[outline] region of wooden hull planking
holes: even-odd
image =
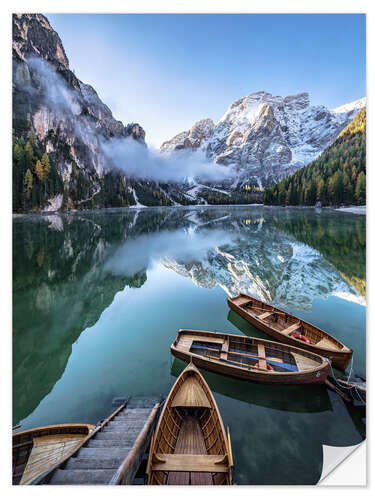
[[[226,436],[223,424],[217,405],[207,384],[195,366],[191,362],[187,368],[183,371],[172,388],[165,403],[154,434],[151,443],[147,468],[148,480],[148,485],[209,485],[232,484],[232,469],[233,463],[229,433]]]
[[[71,453],[79,443],[83,441],[87,436],[96,426],[88,424],[63,424],[61,425],[56,425],[41,427],[19,432],[13,434],[13,484],[29,484],[41,474],[55,464],[62,460]]]
[[[302,350],[284,345],[275,342],[235,335],[205,331],[189,330],[180,330],[176,339],[171,346],[171,351],[174,356],[188,363],[192,360],[195,365],[202,369],[230,377],[271,385],[323,384],[329,373],[329,363],[318,356]],[[260,345],[274,351],[283,349],[300,371],[284,372],[272,371],[265,369],[252,368],[248,365],[244,366],[237,362],[229,363],[227,355],[231,355],[230,344],[237,341],[248,344],[253,343],[253,347]],[[209,357],[190,351],[194,341],[216,342],[219,346],[220,357]],[[265,355],[265,365],[278,359]],[[251,360],[254,359],[254,363],[260,359],[255,355],[247,357]],[[293,351],[292,356],[288,355],[289,351]],[[234,357],[239,355],[237,350]]]
[[[230,308],[258,329],[269,335],[282,343],[301,348],[301,349],[312,352],[329,359],[334,367],[344,371],[348,365],[351,359],[353,351],[340,342],[329,334],[309,323],[284,311],[245,294],[241,294],[232,298],[228,298],[228,304]],[[301,333],[313,341],[310,344],[290,336],[296,333]],[[274,326],[280,321],[284,323],[283,325],[285,333]],[[254,304],[253,309],[247,305],[250,302]],[[273,317],[277,317],[276,322]]]

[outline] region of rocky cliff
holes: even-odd
[[[113,174],[113,166],[103,151],[103,144],[113,138],[130,138],[145,144],[145,133],[141,126],[133,123],[126,126],[114,118],[110,110],[100,99],[93,87],[80,81],[69,67],[69,62],[59,36],[53,29],[45,16],[38,14],[15,14],[13,18],[13,135],[17,145],[14,169],[15,210],[36,209],[82,208],[88,206],[113,206],[135,204],[132,186],[128,186],[123,174]],[[48,156],[48,169],[38,168],[36,164],[46,152]],[[109,191],[117,197],[117,203],[112,201]]]
[[[236,182],[226,186],[230,190],[249,184],[261,187],[272,184],[299,169],[320,155],[324,149],[332,143],[343,129],[366,103],[364,98],[329,111],[325,106],[311,106],[308,93],[303,93],[285,97],[275,96],[261,90],[233,102],[220,120],[215,124],[209,119],[199,121],[188,131],[183,132],[162,144],[161,151],[167,154],[172,154],[178,150],[185,149],[193,151],[199,150],[204,152],[207,158],[211,159],[216,163],[235,167],[237,174]]]

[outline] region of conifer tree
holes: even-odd
[[[41,163],[43,167],[44,178],[46,178],[48,177],[51,170],[51,166],[49,161],[48,154],[46,153],[44,153],[41,159]]]
[[[27,170],[24,177],[24,190],[28,197],[29,197],[33,187],[33,177],[31,172],[30,169],[27,169]]]
[[[44,172],[42,164],[40,160],[37,160],[36,164],[35,165],[35,172],[37,176],[40,181],[43,181],[44,177]]]
[[[360,172],[358,176],[355,191],[355,198],[358,204],[364,204],[366,201],[366,177],[364,173],[365,172]]]
[[[27,161],[29,165],[30,167],[33,162],[34,158],[34,152],[31,144],[30,141],[27,141],[24,149]]]

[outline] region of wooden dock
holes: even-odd
[[[126,400],[122,400],[122,404],[108,417],[97,426],[87,437],[69,456],[59,463],[46,471],[30,484],[72,485],[109,484],[120,485],[143,484],[142,469],[142,462],[148,449],[153,431],[157,422],[162,404],[162,398],[133,397]]]

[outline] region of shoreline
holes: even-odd
[[[297,209],[332,210],[339,211],[345,213],[352,213],[358,215],[366,215],[366,205],[358,206],[353,205],[345,207],[341,207],[337,208],[328,206],[320,207],[301,205],[288,205],[284,206],[280,205],[266,205],[259,203],[253,204],[206,204],[164,206],[153,205],[151,206],[138,206],[134,205],[126,207],[110,207],[104,208],[78,209],[59,211],[47,211],[18,213],[12,213],[13,218],[36,215],[40,216],[61,215],[66,215],[78,213],[98,212],[96,211],[105,212],[124,210],[130,210],[161,209],[183,209],[208,208],[245,207],[270,208]]]
[[[338,211],[360,215],[366,215],[366,205],[362,205],[364,206],[352,206],[336,208],[335,210]]]

